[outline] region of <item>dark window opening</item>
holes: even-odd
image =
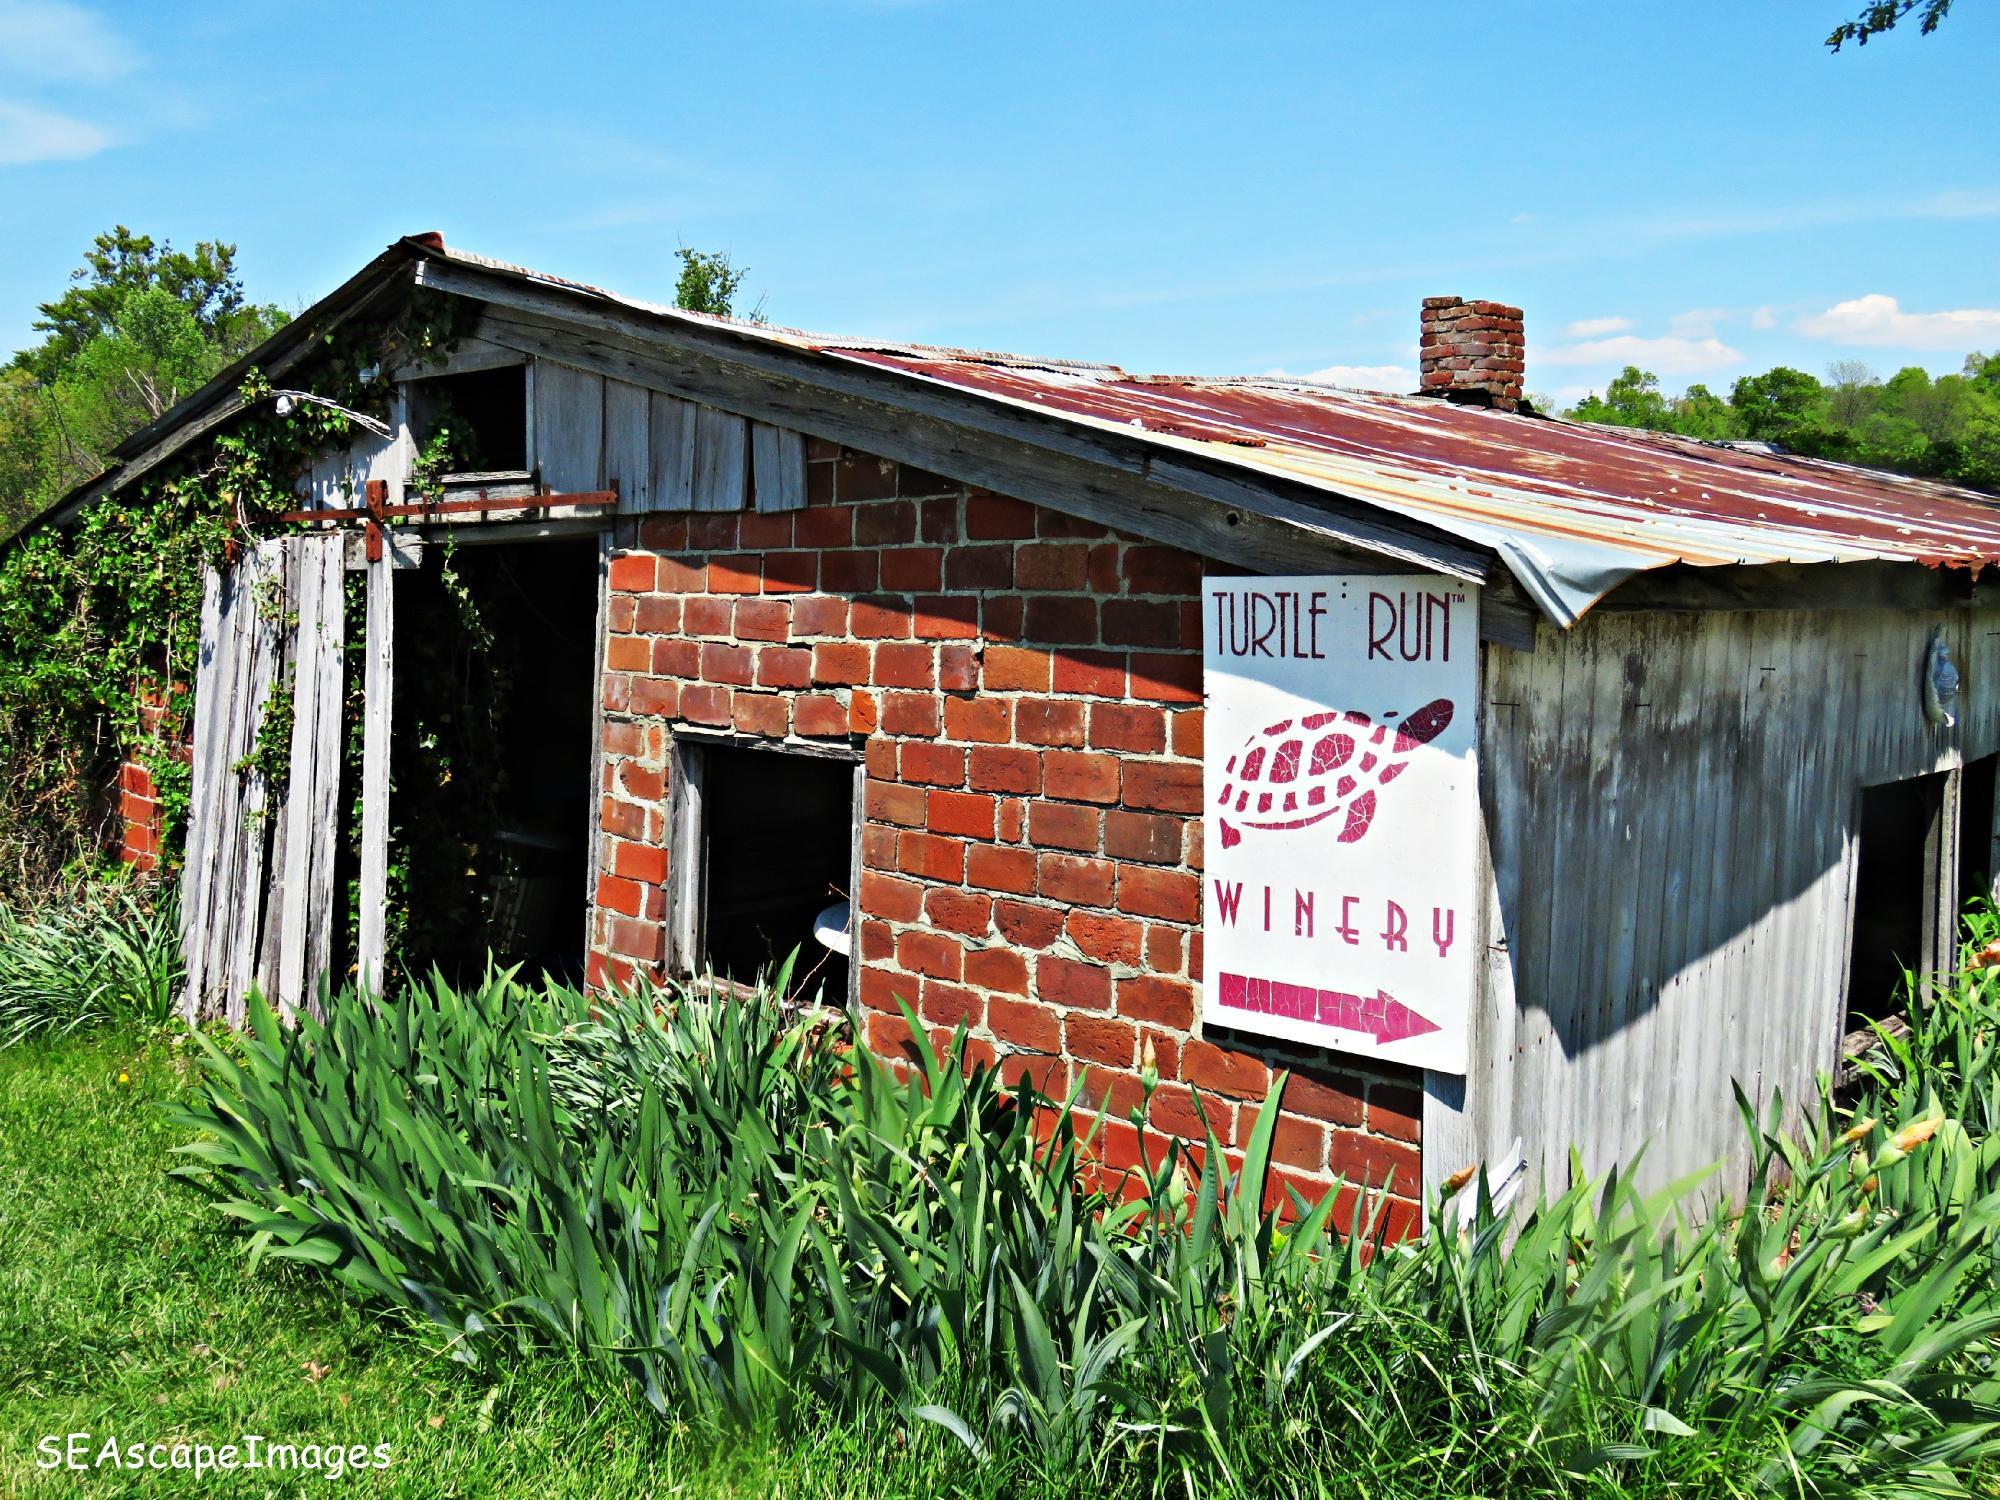
[[[846,1003],[849,960],[814,936],[816,925],[840,930],[844,913],[821,920],[830,909],[848,901],[854,861],[855,768],[851,762],[802,754],[705,744],[694,751],[700,757],[700,952],[716,975],[746,983],[777,966],[796,949],[793,991],[837,1006]]]
[[[521,966],[526,979],[582,980],[587,932],[589,838],[593,815],[598,546],[595,540],[459,544],[446,563],[441,543],[429,545],[421,569],[396,573],[396,655],[392,742],[390,943],[393,969],[402,978],[422,978],[435,966],[456,983],[477,980],[489,958]]]
[[[446,434],[445,473],[520,473],[527,469],[527,410],[525,365],[514,366],[410,381],[410,427],[421,448]]]
[[[1994,868],[1994,828],[1996,772],[2000,772],[2000,754],[1967,763],[1962,769],[1959,805],[1960,827],[1958,845],[1960,861],[1959,899],[1961,908],[1971,900],[1992,897]]]
[[[1906,970],[1923,970],[1933,916],[1934,888],[1931,876],[1932,840],[1948,777],[1942,773],[1863,788],[1860,797],[1859,841],[1854,895],[1848,1005],[1855,1026],[1862,1020],[1884,1020],[1902,1012]]]

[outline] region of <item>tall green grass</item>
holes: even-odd
[[[0,1497],[110,1496],[258,1500],[281,1496],[600,1500],[674,1496],[682,1500],[843,1500],[946,1492],[972,1465],[949,1438],[905,1443],[865,1426],[817,1425],[806,1443],[717,1445],[711,1433],[664,1422],[567,1349],[470,1368],[437,1357],[434,1331],[352,1294],[309,1267],[247,1266],[241,1238],[167,1172],[186,1137],[162,1112],[192,1088],[185,1034],[105,1027],[0,1051]],[[391,1468],[332,1481],[301,1471],[67,1473],[42,1469],[41,1437],[76,1432],[219,1448],[258,1433],[274,1441],[392,1445]]]
[[[176,902],[172,895],[120,883],[84,884],[23,911],[0,903],[0,1047],[16,1045],[36,1033],[62,1034],[104,1024],[157,1025],[171,1019],[181,991],[183,974]]]
[[[1906,1052],[1877,1058],[1855,1117],[1825,1101],[1804,1138],[1743,1115],[1758,1144],[1742,1216],[1690,1221],[1676,1192],[1642,1195],[1622,1173],[1501,1219],[1483,1196],[1456,1226],[1407,1245],[1332,1231],[1333,1196],[1266,1212],[1272,1109],[1230,1173],[1222,1149],[1147,1136],[1139,1174],[1111,1180],[1095,1164],[1087,1085],[1053,1102],[966,1063],[962,1041],[906,1077],[857,1048],[842,1017],[790,1018],[770,996],[743,1003],[672,990],[600,1000],[496,977],[462,992],[437,981],[377,1006],[350,994],[289,1030],[259,1005],[241,1045],[206,1045],[206,1077],[183,1121],[204,1131],[185,1171],[251,1232],[253,1255],[302,1263],[447,1331],[455,1358],[485,1367],[552,1345],[599,1364],[673,1424],[767,1444],[837,1427],[953,1444],[988,1488],[1049,1494],[1958,1494],[2000,1451],[1994,1264],[2000,1185],[1991,1138],[1993,1011],[1987,980],[1975,975],[1924,1018]]]

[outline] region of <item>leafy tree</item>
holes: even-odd
[[[1610,383],[1602,399],[1591,393],[1572,413],[1581,420],[1620,426],[1670,430],[1670,411],[1666,398],[1661,394],[1657,375],[1628,364]]]
[[[683,310],[723,317],[735,316],[735,300],[749,268],[734,266],[725,253],[705,252],[682,246],[676,252],[681,264],[676,290],[675,305]],[[762,322],[761,303],[746,316],[753,322]]]
[[[1729,405],[1701,384],[1693,385],[1679,398],[1670,398],[1660,390],[1657,375],[1629,365],[1611,381],[1602,399],[1593,393],[1567,414],[1579,420],[1674,433],[1707,440],[1722,440],[1740,435],[1739,422]]]
[[[1670,432],[1710,441],[1748,438],[1770,442],[1790,451],[2000,491],[2000,355],[1968,354],[1960,373],[1933,378],[1923,368],[1908,367],[1884,382],[1859,360],[1831,365],[1824,383],[1801,371],[1783,366],[1735,381],[1726,402],[1698,383],[1676,398],[1662,392],[1654,375],[1628,366],[1601,397],[1592,394],[1565,415],[1574,419]]]
[[[279,308],[246,302],[233,246],[205,240],[189,254],[120,226],[96,237],[63,295],[41,306],[34,326],[44,338],[0,368],[0,536],[5,536],[71,488],[100,470],[110,449],[131,432],[156,418],[287,321]]]
[[[1734,411],[1726,401],[1709,390],[1705,385],[1698,383],[1690,386],[1683,396],[1674,403],[1674,430],[1687,436],[1713,441],[1726,440],[1740,435],[1740,424]]]
[[[1870,38],[1890,31],[1913,10],[1921,9],[1920,34],[1927,36],[1936,30],[1950,10],[1952,0],[1871,0],[1860,16],[1836,27],[1827,40],[1828,48],[1837,53],[1848,41],[1864,47]]]
[[[269,309],[246,305],[235,262],[236,246],[214,241],[199,242],[190,254],[120,226],[95,238],[82,266],[71,273],[72,287],[57,299],[41,305],[34,328],[46,335],[42,345],[18,353],[12,362],[45,382],[57,379],[93,340],[115,331],[130,298],[141,291],[158,290],[183,307],[205,339],[235,357],[266,337]]]
[[[1961,423],[1959,392],[1962,376],[1945,376],[1934,383],[1926,370],[1913,366],[1900,371],[1883,386],[1882,409],[1887,416],[1906,422],[1929,444],[1939,444],[1952,439]]]
[[[1748,438],[1793,446],[1813,432],[1826,405],[1825,392],[1820,382],[1808,373],[1780,365],[1762,375],[1741,377],[1733,383],[1729,400]]]
[[[1829,415],[1836,427],[1856,428],[1880,406],[1881,382],[1866,363],[1858,360],[1843,360],[1829,364],[1825,388]]]

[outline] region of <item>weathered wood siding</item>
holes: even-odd
[[[731,512],[751,506],[768,513],[802,508],[805,503],[804,435],[623,381],[543,358],[535,360],[531,382],[533,452],[545,486],[554,493],[577,493],[616,485],[621,516],[676,510]]]
[[[336,534],[299,536],[287,542],[292,568],[292,607],[297,620],[292,651],[292,731],[276,836],[283,856],[274,860],[266,918],[278,948],[272,995],[282,1011],[304,1006],[317,1012],[321,984],[331,967],[334,932],[344,698],[344,538]]]
[[[284,649],[282,633],[259,605],[259,591],[283,575],[283,542],[271,542],[247,549],[234,568],[207,576],[198,650],[190,822],[183,891],[183,946],[188,975],[185,1008],[191,1019],[218,1016],[239,1020],[241,997],[253,981],[261,923],[267,787],[260,772],[237,769],[254,748],[257,728]]]
[[[246,549],[234,566],[209,574],[196,668],[190,812],[182,887],[183,946],[189,977],[182,1007],[191,1018],[243,1022],[247,993],[254,985],[283,1010],[313,1004],[332,961],[344,670],[344,557],[348,534],[325,532],[267,538]],[[300,481],[302,508],[347,509],[359,504],[369,479],[386,479],[398,501],[412,450],[400,423],[393,438],[366,436],[318,458]],[[249,763],[275,687],[288,686],[293,714],[284,783],[274,787]]]
[[[362,988],[372,992],[380,991],[386,958],[394,672],[394,570],[387,556],[366,567],[362,718],[361,833],[357,901],[357,979]]]
[[[1434,1076],[1425,1113],[1425,1176],[1432,1184],[1478,1156],[1497,1162],[1520,1137],[1530,1168],[1528,1190],[1566,1183],[1572,1146],[1593,1175],[1645,1148],[1644,1179],[1657,1185],[1717,1159],[1745,1159],[1731,1079],[1762,1104],[1776,1090],[1803,1104],[1833,1063],[1844,1018],[1860,787],[1960,766],[2000,745],[2000,611],[1853,610],[1708,614],[1595,612],[1568,633],[1542,627],[1532,653],[1488,648],[1483,695],[1481,792],[1492,877],[1485,990],[1476,1013],[1472,1072],[1463,1083]],[[1942,626],[1965,681],[1957,728],[1935,729],[1922,717],[1919,682],[1929,636]]]

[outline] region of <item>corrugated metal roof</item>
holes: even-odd
[[[1567,626],[1626,577],[1661,566],[1882,561],[1968,567],[2000,563],[2000,500],[1961,488],[1847,465],[1636,431],[1273,378],[1133,376],[1111,365],[825,335],[689,313],[444,246],[435,235],[402,240],[240,365],[261,360],[373,289],[398,258],[454,263],[667,320],[708,326],[820,358],[899,374],[1235,469],[1286,481],[1287,493],[1370,507],[1497,554],[1550,618]],[[124,483],[171,454],[205,412],[234,405],[241,372],[234,367],[114,451],[124,463],[73,492],[58,510],[65,512],[108,484]]]
[[[1622,579],[1659,566],[1892,561],[1958,566],[2000,563],[2000,501],[1967,489],[1860,467],[1631,430],[1272,378],[1138,377],[1111,366],[814,334],[730,321],[738,332],[838,359],[869,364],[1293,481],[1416,520],[1499,552],[1530,594],[1558,621],[1568,624]],[[590,294],[650,313],[686,318],[692,315],[448,249],[446,257]]]
[[[1461,406],[1433,398],[1394,396],[1267,380],[1168,379],[992,366],[975,361],[856,350],[846,357],[892,363],[942,381],[1096,423],[1143,430],[1154,440],[1359,499],[1499,549],[1529,589],[1554,615],[1574,617],[1625,575],[1672,563],[1707,565],[1887,560],[1959,565],[2000,562],[2000,504],[1971,490],[1844,464],[1761,453],[1658,434]]]

